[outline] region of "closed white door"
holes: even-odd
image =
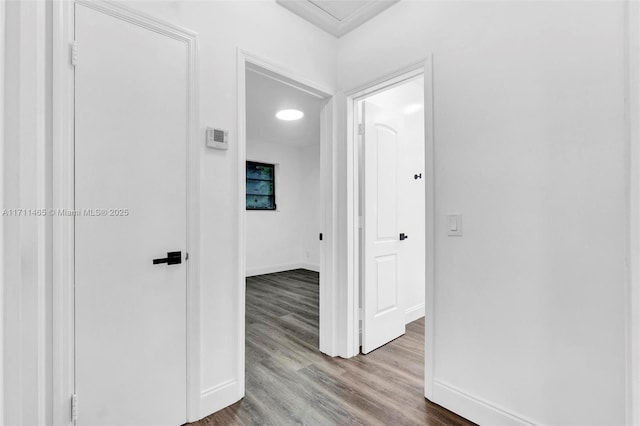
[[[383,345],[405,333],[405,315],[400,303],[399,257],[402,245],[398,206],[398,162],[402,127],[401,120],[389,111],[369,102],[363,102],[363,118],[365,125],[363,149],[364,153],[364,204],[363,283],[363,309],[362,352],[367,353]]]
[[[75,239],[76,353],[76,390],[78,401],[78,425],[178,425],[186,423],[186,164],[188,81],[186,44],[145,27],[83,5],[76,5],[75,32],[79,55],[75,75],[75,158],[76,206],[84,215],[76,218]],[[167,259],[167,252],[181,252],[172,261],[154,264],[153,259]]]

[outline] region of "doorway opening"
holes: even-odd
[[[252,277],[301,269],[320,274],[320,242],[319,235],[322,229],[320,212],[320,121],[323,98],[284,83],[255,69],[249,68],[246,72],[246,199],[245,225],[246,253],[246,277]]]
[[[245,371],[250,378],[260,369],[269,366],[268,370],[277,375],[273,365],[290,366],[292,372],[300,366],[301,359],[319,353],[319,301],[321,232],[320,149],[320,125],[322,108],[326,102],[322,96],[302,89],[256,67],[248,67],[245,74],[246,90],[245,239],[246,254],[245,325]],[[249,386],[247,394],[258,391]]]
[[[335,179],[332,162],[333,142],[333,99],[330,91],[285,69],[240,50],[238,56],[239,193],[240,239],[238,258],[240,279],[238,297],[239,329],[238,337],[240,396],[245,396],[245,381],[248,386],[247,399],[261,390],[251,379],[266,366],[273,376],[275,365],[293,367],[305,354],[313,356],[333,355],[332,325],[335,321],[330,302],[334,293],[332,275],[335,247],[333,207],[335,197],[333,183]]]
[[[346,94],[349,131],[347,135],[347,144],[352,153],[348,163],[348,175],[354,183],[347,201],[352,213],[347,231],[352,244],[349,253],[357,266],[349,273],[353,284],[349,288],[353,295],[349,311],[352,315],[348,332],[350,337],[349,356],[370,352],[379,347],[391,352],[401,339],[392,340],[409,329],[406,324],[424,315],[424,320],[411,328],[413,338],[419,338],[424,351],[420,356],[420,364],[424,365],[424,396],[430,400],[433,396],[433,358],[435,347],[433,327],[435,263],[435,208],[433,110],[433,74],[432,59],[429,54],[423,61],[386,75]],[[422,120],[422,137],[412,145],[416,152],[411,159],[401,152],[405,118],[414,115],[415,120]],[[392,105],[393,91],[409,91],[417,97],[405,104]],[[399,283],[412,275],[418,277],[410,291],[403,290]],[[413,272],[403,264],[404,251],[409,251]],[[415,235],[412,253],[409,243]]]
[[[357,125],[360,234],[360,351],[366,354],[405,334],[408,326],[412,332],[423,335],[425,307],[425,192],[424,75],[420,74],[408,76],[392,85],[358,99],[356,105]]]

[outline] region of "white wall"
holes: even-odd
[[[303,264],[306,264],[309,269],[319,271],[320,263],[320,253],[321,243],[319,239],[319,234],[322,229],[320,198],[320,143],[302,148],[302,154],[301,163],[308,165],[302,176],[301,186],[303,210],[302,214],[306,219],[300,234],[303,243],[301,251],[303,255]]]
[[[277,210],[246,210],[246,245],[247,251],[246,264],[247,276],[303,268],[319,271],[319,252],[320,242],[317,235],[320,231],[319,200],[319,173],[320,157],[319,144],[300,146],[247,140],[247,160],[276,164],[276,194]]]
[[[237,379],[239,353],[237,298],[240,280],[238,257],[239,212],[237,207],[238,169],[236,98],[236,73],[237,47],[296,71],[301,76],[330,89],[335,87],[336,39],[309,24],[273,2],[255,1],[139,1],[124,3],[128,6],[199,33],[200,119],[203,141],[201,152],[201,268],[202,338],[201,415],[206,415],[241,398],[242,385]],[[41,286],[51,275],[42,256],[51,256],[40,242],[42,231],[35,232],[28,223],[23,232],[14,227],[5,227],[6,261],[13,269],[4,272],[7,284],[5,295],[6,314],[21,318],[21,322],[7,320],[5,340],[5,382],[5,408],[23,412],[25,421],[35,424],[52,417],[48,405],[51,395],[50,348],[36,352],[36,345],[50,344],[51,321],[43,322],[51,306],[50,287]],[[43,75],[38,74],[30,61],[46,61],[50,60],[51,16],[47,15],[45,25],[37,18],[24,19],[18,29],[18,16],[8,11],[14,33],[41,35],[34,28],[44,31],[45,49],[17,51],[20,45],[28,47],[29,37],[7,37],[7,52],[13,52],[28,72],[19,76],[15,64],[7,71],[6,102],[13,107],[5,110],[5,115],[26,132],[37,128],[51,118],[49,110],[40,115],[31,109],[37,97],[29,87],[44,87],[50,91],[50,69]],[[27,139],[7,138],[4,165],[6,198],[16,202],[11,206],[39,207],[23,201],[50,194],[50,187],[34,181],[32,163],[23,148],[39,152],[45,147],[25,144]],[[230,130],[229,151],[204,149],[204,129],[208,125]],[[36,262],[41,273],[36,279],[22,273],[34,274]],[[18,111],[24,114],[19,123],[14,120]],[[50,161],[34,155],[32,161]],[[17,91],[20,78],[25,90]],[[8,136],[19,130],[6,128]],[[51,137],[48,127],[45,136]],[[35,5],[43,2],[25,2]]]
[[[401,161],[400,168],[403,172],[403,178],[406,186],[401,201],[402,212],[400,214],[403,226],[407,225],[406,232],[410,237],[405,240],[402,248],[408,261],[402,261],[400,274],[405,277],[406,284],[401,295],[406,321],[408,323],[424,316],[425,312],[425,267],[424,263],[425,255],[425,178],[424,133],[424,114],[421,110],[413,113],[404,115],[404,129],[408,155],[404,156]],[[413,174],[421,173],[424,178],[414,179]]]
[[[346,91],[418,61],[432,51],[434,67],[436,185],[435,296],[435,377],[433,399],[476,421],[496,424],[527,419],[538,424],[624,424],[625,418],[625,259],[626,255],[625,154],[625,5],[621,2],[420,2],[402,1],[339,41],[339,89]],[[449,212],[462,212],[465,235],[457,238],[447,238],[444,217]]]

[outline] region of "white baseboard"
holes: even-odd
[[[536,422],[523,416],[518,415],[482,399],[473,396],[451,385],[435,379],[433,382],[433,393],[431,401],[448,409],[478,424],[485,425],[499,426],[506,425],[522,425],[531,426],[537,424]]]
[[[422,304],[416,305],[405,310],[405,323],[407,324],[425,316],[425,305],[423,302]]]
[[[308,270],[319,273],[320,272],[320,268],[319,265],[317,265],[306,263],[301,263],[300,265],[299,263],[299,268],[305,269]]]
[[[319,272],[319,265],[315,265],[304,263],[296,263],[292,264],[278,265],[272,266],[255,268],[247,269],[246,274],[247,277],[279,272],[282,272],[297,269],[305,269],[316,272]]]
[[[233,379],[221,383],[213,387],[207,389],[201,392],[200,411],[200,419],[205,417],[240,400],[237,380]]]

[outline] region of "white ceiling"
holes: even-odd
[[[284,7],[315,25],[337,37],[341,36],[361,25],[380,13],[400,0],[276,0],[278,4]]]
[[[358,1],[347,1],[325,0],[307,0],[311,3],[323,10],[337,20],[342,21],[348,18],[370,2],[370,0]]]
[[[320,98],[254,70],[247,70],[246,77],[247,127],[247,142],[252,143],[266,142],[273,143],[280,143],[300,147],[319,143],[320,131],[320,110],[323,102]],[[274,114],[283,109],[297,109],[304,112],[304,117],[296,121],[283,121],[276,118]]]

